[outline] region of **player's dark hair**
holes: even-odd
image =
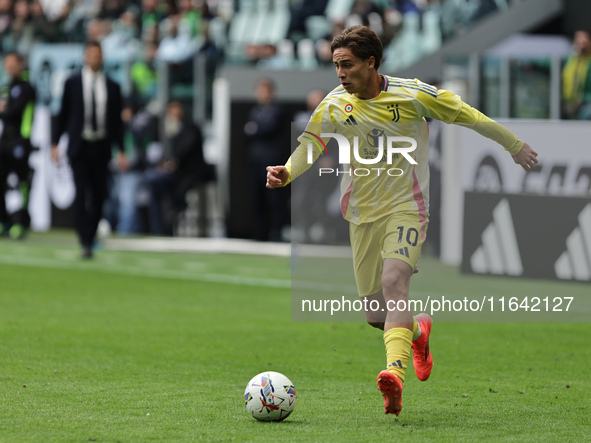
[[[383,55],[383,46],[380,39],[376,33],[367,26],[349,26],[345,29],[332,40],[331,47],[331,53],[340,48],[348,48],[355,57],[366,60],[373,56],[375,60],[375,69],[379,69]]]

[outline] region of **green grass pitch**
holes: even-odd
[[[379,331],[361,323],[295,323],[290,320],[289,261],[284,258],[251,256],[99,251],[94,262],[80,262],[71,236],[34,235],[24,242],[0,241],[0,442],[281,441],[584,441],[591,435],[590,323],[434,323],[431,345],[435,366],[429,382],[419,382],[409,367],[400,418],[385,416],[375,378],[385,364],[383,340]],[[521,284],[542,296],[574,291],[591,296],[588,285],[463,276],[454,268],[425,257],[411,290],[459,294],[497,284],[508,294]],[[259,423],[247,414],[243,402],[244,387],[252,376],[267,369],[282,372],[294,382],[299,397],[295,412],[283,423]]]

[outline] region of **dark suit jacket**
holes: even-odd
[[[283,164],[285,140],[286,114],[283,107],[275,102],[267,105],[257,105],[249,112],[249,121],[256,123],[256,129],[254,133],[246,135],[249,151],[249,160],[256,162],[260,162],[268,164]]]
[[[181,131],[175,136],[170,139],[170,153],[169,158],[173,159],[177,162],[178,166],[174,173],[175,181],[175,192],[180,195],[184,195],[195,183],[203,183],[212,180],[211,173],[208,166],[205,162],[203,154],[203,140],[200,128],[191,121],[185,120]]]
[[[82,143],[82,134],[84,126],[84,105],[82,81],[82,73],[76,73],[65,81],[60,112],[57,116],[53,140],[55,145],[64,133],[69,135],[68,155],[70,161],[76,160],[82,153],[81,147]],[[124,150],[123,139],[123,123],[121,118],[122,102],[121,93],[119,85],[107,77],[106,81],[107,95],[107,101],[105,123],[108,146],[117,145],[122,152]],[[104,155],[106,159],[111,157],[110,149],[105,149]]]

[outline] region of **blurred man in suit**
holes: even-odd
[[[120,87],[103,73],[102,68],[103,61],[101,45],[95,42],[88,42],[85,49],[85,63],[81,72],[70,77],[65,83],[60,112],[57,117],[56,129],[53,135],[52,157],[55,161],[59,161],[58,141],[63,134],[67,134],[69,138],[67,154],[73,172],[76,195],[74,203],[75,226],[82,248],[82,258],[92,258],[92,248],[107,192],[108,163],[112,156],[112,145],[116,144],[120,150],[118,160],[121,169],[126,169],[127,163],[123,148],[123,126],[121,117],[122,103]]]
[[[272,80],[265,78],[260,78],[256,84],[256,97],[257,103],[249,112],[248,121],[243,128],[248,149],[248,164],[250,175],[252,198],[254,213],[254,239],[260,241],[282,241],[282,231],[287,215],[286,199],[283,193],[273,192],[263,186],[260,171],[266,168],[265,164],[272,164],[284,154],[285,130],[288,120],[284,107],[275,101],[275,86]]]

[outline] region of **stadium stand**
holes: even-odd
[[[315,73],[324,78],[332,68],[330,41],[343,27],[353,24],[367,24],[379,34],[384,44],[384,73],[433,80],[441,78],[443,64],[449,53],[478,54],[487,59],[463,62],[461,69],[476,78],[481,71],[483,85],[468,93],[473,104],[490,111],[492,116],[513,117],[528,106],[510,106],[511,88],[507,86],[498,93],[493,93],[504,72],[503,63],[492,61],[482,55],[485,50],[505,38],[499,23],[512,34],[538,28],[564,13],[561,0],[244,0],[113,0],[102,2],[83,0],[5,0],[0,3],[0,52],[17,51],[30,61],[32,82],[40,89],[39,99],[52,104],[51,112],[55,113],[55,102],[60,93],[60,84],[70,71],[79,67],[74,56],[60,57],[62,45],[81,45],[88,37],[101,41],[105,52],[105,67],[108,73],[121,83],[123,91],[131,98],[131,67],[143,61],[145,44],[155,43],[161,46],[154,65],[157,75],[156,98],[147,111],[155,118],[155,129],[163,130],[163,104],[172,99],[182,100],[193,119],[203,125],[208,147],[211,143],[215,78],[228,70],[279,73],[294,71]],[[544,93],[531,93],[540,97],[551,96],[549,105],[537,108],[536,118],[559,117],[560,87],[555,80],[561,61],[550,61],[515,64],[512,82],[527,80],[527,66],[535,66],[538,82],[528,82],[534,88],[547,88]],[[252,83],[241,82],[232,85],[232,94],[239,94],[244,101],[252,90]],[[197,192],[190,191],[188,201],[193,219],[198,203]],[[285,95],[284,100],[297,102],[307,91]],[[55,50],[57,55],[40,56],[41,48]],[[567,54],[553,51],[551,56],[565,58]],[[527,6],[529,14],[522,14]],[[153,145],[159,144],[157,135]]]

